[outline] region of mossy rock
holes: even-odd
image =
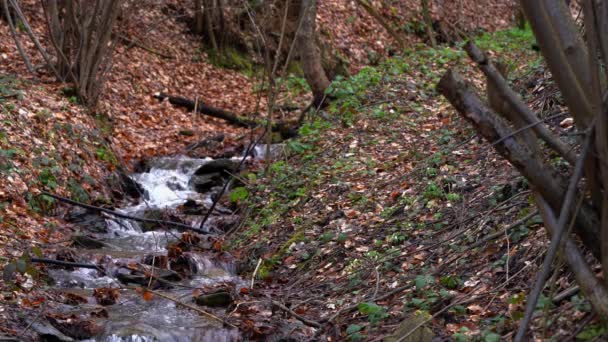
[[[195,301],[198,305],[212,307],[224,307],[230,305],[232,302],[232,296],[227,292],[223,290],[214,293],[204,294],[200,295],[195,298]]]
[[[412,315],[405,319],[399,326],[395,332],[391,335],[384,338],[383,342],[394,342],[398,341],[407,342],[433,342],[434,334],[431,329],[424,325],[417,328],[416,327],[425,321],[425,318],[421,316],[416,316]],[[411,332],[413,329],[417,329],[415,331]],[[408,334],[408,336],[404,338]]]

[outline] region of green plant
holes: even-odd
[[[388,317],[387,309],[383,307],[371,302],[365,302],[358,305],[358,310],[361,314],[366,315],[368,319],[372,325],[376,324],[380,321]]]
[[[352,324],[347,327],[346,331],[347,337],[350,341],[359,341],[365,339],[365,336],[360,333],[364,328],[361,326],[353,324]]]
[[[249,194],[248,190],[244,187],[236,187],[231,191],[230,196],[230,201],[233,203],[239,203],[245,200],[246,200],[249,195]]]
[[[96,150],[96,155],[98,159],[109,163],[113,165],[118,165],[118,160],[117,158],[111,150],[105,145],[100,145]]]
[[[432,181],[430,182],[429,182],[424,190],[423,195],[423,197],[427,199],[427,200],[438,199],[442,197],[443,197],[443,191],[440,186],[436,183]]]

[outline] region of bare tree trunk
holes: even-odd
[[[421,4],[423,19],[425,23],[425,27],[429,40],[430,43],[433,48],[436,48],[437,44],[432,24],[432,19],[430,13],[429,0],[421,0]]]
[[[109,66],[109,60],[113,47],[111,43],[112,29],[120,10],[120,6],[123,0],[94,0],[96,1],[69,0],[63,1],[47,0],[43,2],[49,33],[56,55],[56,61],[54,66],[58,71],[60,79],[66,79],[74,83],[78,94],[84,104],[93,107],[96,103],[102,87],[105,73]]]
[[[204,30],[204,21],[202,8],[203,4],[202,5],[202,0],[195,0],[194,3],[194,10],[195,16],[194,20],[195,20],[194,28],[193,30],[195,34],[199,35],[203,34]]]
[[[33,73],[34,69],[29,59],[24,51],[17,35],[16,29],[14,25],[13,20],[10,9],[8,5],[8,0],[2,0],[2,9],[4,10],[7,22],[9,25],[10,31],[19,53],[24,61],[25,65],[29,72]]]
[[[316,28],[316,7],[315,0],[301,0],[300,17],[301,22],[300,29],[297,33],[297,38],[299,45],[299,53],[300,59],[306,80],[311,88],[313,93],[315,106],[321,106],[325,97],[325,90],[329,87],[330,82],[322,66],[322,60],[320,52],[315,40]]]

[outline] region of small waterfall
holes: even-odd
[[[139,294],[126,290],[121,292],[118,303],[105,307],[109,316],[104,321],[104,334],[87,341],[128,342],[173,341],[239,341],[238,331],[226,328],[172,302],[158,298],[146,302]],[[141,263],[150,255],[166,256],[168,244],[181,238],[181,232],[143,224],[135,221],[108,217],[106,221],[108,234],[98,234],[108,246],[100,249],[84,250],[82,254],[90,253],[88,262],[97,263],[101,260],[108,275],[93,269],[49,269],[49,275],[55,280],[57,288],[74,289],[83,289],[90,292],[99,287],[121,287],[112,272],[125,271],[125,265]],[[196,192],[189,184],[194,172],[212,159],[196,159],[184,157],[162,158],[149,161],[147,171],[129,176],[143,188],[142,201],[116,210],[126,215],[137,217],[146,217],[156,215],[178,210],[187,201],[207,208],[211,206],[210,194]],[[192,295],[192,288],[202,288],[220,283],[245,283],[234,275],[235,265],[230,261],[213,259],[213,253],[187,252],[177,259],[185,262],[179,266],[190,268],[192,275],[180,282],[183,287],[177,286],[167,291],[169,296],[182,299]],[[200,224],[201,217],[193,215],[187,219],[193,224]],[[213,219],[207,224],[213,226]]]

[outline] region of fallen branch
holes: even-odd
[[[71,205],[77,206],[88,209],[109,214],[116,217],[140,222],[156,224],[163,226],[171,226],[179,228],[196,232],[200,234],[209,234],[209,232],[181,223],[176,222],[152,219],[141,218],[128,215],[124,214],[108,209],[79,202],[63,197],[47,192],[43,191],[41,194],[58,200]]]
[[[560,175],[552,171],[551,167],[539,159],[534,157],[534,153],[511,136],[512,131],[478,96],[468,82],[464,81],[460,75],[449,69],[437,85],[438,90],[444,95],[463,117],[473,124],[478,132],[491,142],[501,141],[493,145],[497,152],[511,163],[547,201],[553,210],[559,210],[566,191],[562,185],[566,183]],[[596,257],[600,256],[599,235],[599,219],[596,213],[588,203],[583,203],[579,213],[576,217],[576,231],[588,248],[593,252]]]
[[[524,217],[512,223],[508,226],[504,228],[497,232],[488,235],[477,241],[468,247],[469,249],[473,249],[482,245],[487,242],[502,236],[509,230],[523,224],[530,219],[539,213],[538,210],[535,210],[530,213]]]
[[[170,95],[161,92],[153,95],[154,98],[161,100],[168,99],[170,103],[176,106],[185,108],[191,111],[197,110],[196,112],[213,117],[224,120],[229,123],[239,127],[253,128],[254,127],[263,126],[265,122],[246,118],[237,115],[237,114],[207,105],[200,100],[196,101],[183,97]],[[279,132],[283,139],[288,139],[297,136],[297,129],[301,122],[290,124],[286,122],[278,122],[272,125],[272,132]]]
[[[168,99],[170,103],[176,106],[182,107],[192,111],[196,108],[197,112],[206,115],[224,120],[231,124],[241,127],[254,127],[258,125],[256,121],[240,117],[233,113],[207,105],[199,100],[196,102],[184,97],[169,95],[161,92],[153,95],[154,98],[161,100]]]
[[[213,319],[233,328],[238,329],[238,327],[228,322],[223,319],[190,304],[182,302],[177,299],[161,293],[150,289],[146,289],[144,290],[160,297],[171,301],[182,306],[194,311],[207,317]],[[138,288],[130,287],[130,288],[135,290]]]
[[[560,246],[562,254],[585,296],[589,301],[597,314],[604,317],[608,317],[608,292],[601,282],[595,275],[589,266],[584,255],[576,242],[568,236],[565,236]],[[536,193],[534,197],[544,222],[544,225],[551,235],[555,232],[558,223],[553,211],[544,198]]]
[[[312,327],[317,328],[321,328],[322,326],[321,324],[315,321],[310,320],[296,313],[281,303],[273,300],[272,304],[277,307],[299,320],[306,325]]]
[[[483,72],[502,100],[509,104],[513,114],[516,115],[527,124],[534,124],[531,128],[540,138],[546,142],[548,146],[557,152],[573,166],[576,161],[576,155],[572,148],[557,138],[553,134],[536,116],[529,108],[509,86],[504,78],[481,50],[473,43],[469,41],[464,48],[472,60],[477,63],[479,67]]]
[[[172,59],[175,57],[174,56],[167,54],[161,52],[149,47],[145,45],[141,42],[137,40],[133,40],[123,35],[118,35],[118,39],[127,44],[127,49],[130,49],[132,47],[136,47],[140,48],[145,51],[150,53],[161,57],[167,59]]]
[[[80,263],[63,261],[59,260],[43,258],[32,258],[29,260],[33,263],[49,264],[54,265],[65,267],[84,268],[91,269],[95,269],[102,272],[106,272],[101,266],[93,264]]]

